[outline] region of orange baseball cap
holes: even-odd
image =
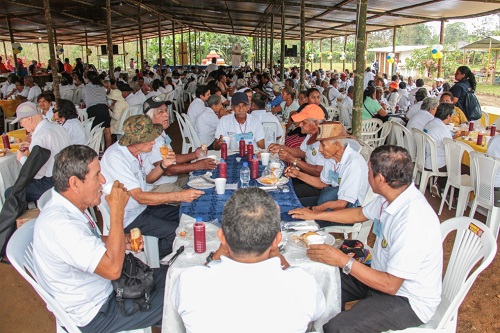
[[[315,104],[309,104],[303,108],[300,112],[292,116],[292,120],[295,122],[300,122],[308,118],[310,118],[316,120],[324,120],[325,118],[324,112],[323,112],[322,108]]]

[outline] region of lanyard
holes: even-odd
[[[341,164],[339,163],[335,165],[337,166],[335,167],[334,168],[334,172],[337,173],[337,171],[341,166]]]
[[[90,227],[92,232],[95,236],[99,238],[99,234],[98,234],[95,223],[89,215],[85,212],[84,213],[84,214],[88,221],[88,223]]]
[[[247,121],[245,121],[245,131],[243,131],[241,124],[238,122],[239,127],[242,134],[245,134],[246,133],[247,125]]]
[[[381,216],[383,211],[384,206],[387,202],[387,199],[386,202],[385,200],[381,206],[379,216],[379,221],[381,220]]]

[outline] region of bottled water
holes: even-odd
[[[266,105],[266,112],[271,112],[272,106],[271,108],[271,104],[269,101]]]
[[[250,175],[250,169],[248,166],[248,162],[243,162],[243,165],[240,170],[240,174],[241,188],[245,188],[249,187]]]

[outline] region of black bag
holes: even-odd
[[[123,316],[128,316],[132,315],[138,311],[148,311],[151,307],[150,299],[151,293],[154,289],[154,283],[153,270],[139,259],[135,257],[132,253],[125,254],[121,277],[111,282],[116,295],[116,299],[119,305],[120,311]],[[134,299],[134,308],[131,313],[126,313],[124,307],[123,302],[123,298]]]
[[[465,102],[463,106],[461,101],[457,102],[457,106],[462,110],[469,121],[476,120],[480,119],[482,117],[482,113],[480,104],[473,90],[469,91],[466,86],[462,83],[457,83],[457,85],[461,87],[465,96]]]

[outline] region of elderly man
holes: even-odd
[[[128,117],[124,124],[124,133],[120,140],[108,148],[104,154],[101,161],[103,175],[110,181],[118,180],[124,184],[132,197],[125,208],[124,226],[126,233],[135,228],[140,228],[143,234],[159,237],[159,250],[161,258],[171,252],[179,217],[179,208],[168,203],[190,202],[201,196],[204,192],[192,189],[171,193],[152,193],[147,191],[147,184],[156,181],[175,160],[175,155],[172,151],[156,165],[154,169],[148,172],[149,159],[146,153],[151,152],[155,144],[156,140],[163,130],[161,124],[153,124],[150,118],[144,114]]]
[[[207,149],[211,150],[214,149],[219,150],[221,146],[217,145],[218,141],[214,139],[215,133],[218,126],[220,118],[227,114],[227,110],[223,107],[222,96],[215,94],[210,96],[206,102],[207,106],[203,112],[199,115],[194,126],[195,131],[198,133],[201,142],[207,145]]]
[[[337,88],[338,88],[338,80],[334,78],[332,78],[329,83],[328,90],[328,98],[330,105],[335,105],[337,104],[337,100],[341,100],[342,99],[342,95]]]
[[[175,308],[181,317],[188,333],[209,332],[227,333],[236,331],[241,332],[305,332],[309,323],[319,318],[325,309],[324,297],[314,278],[299,268],[291,267],[279,252],[278,245],[281,240],[279,209],[271,196],[256,187],[238,190],[225,204],[222,219],[222,228],[217,232],[221,243],[219,249],[208,256],[206,265],[188,268],[182,272],[170,296]],[[214,320],[210,308],[224,314],[224,320]],[[299,285],[301,292],[292,292]]]
[[[33,78],[32,76],[27,76],[24,78],[24,82],[25,86],[29,88],[29,91],[26,100],[22,100],[25,101],[29,101],[35,103],[37,100],[37,98],[42,92],[39,86],[34,83]]]
[[[102,187],[106,180],[101,173],[97,154],[89,147],[81,145],[73,145],[64,149],[56,156],[53,170],[54,180],[54,187],[51,191],[51,198],[42,211],[35,225],[33,241],[33,257],[38,282],[58,303],[84,333],[115,332],[161,325],[163,305],[165,276],[166,268],[154,269],[155,287],[150,296],[151,308],[147,311],[139,311],[129,316],[122,316],[110,281],[120,278],[126,249],[130,250],[130,236],[124,234],[123,227],[124,209],[129,199],[127,189],[117,181],[114,182],[111,192],[106,198],[110,211],[110,231],[108,236],[101,236],[95,221],[85,212],[87,208],[98,205],[101,201]],[[124,299],[124,308],[128,313],[134,307],[133,299]]]
[[[210,88],[206,85],[201,85],[196,88],[195,94],[196,98],[192,101],[188,108],[187,113],[192,125],[196,122],[197,117],[205,110],[205,103],[210,96]]]
[[[426,88],[419,88],[415,93],[415,100],[413,105],[411,106],[406,114],[406,118],[410,119],[416,114],[419,112],[422,106],[423,101],[427,96],[428,98],[428,92]],[[411,102],[411,97],[410,100]]]
[[[434,97],[426,97],[422,102],[420,110],[415,114],[411,117],[407,124],[407,129],[411,131],[414,128],[416,128],[423,131],[424,127],[429,121],[433,120],[439,103],[438,99]]]
[[[238,92],[233,95],[231,102],[231,109],[233,110],[233,114],[229,114],[221,118],[215,133],[215,140],[219,142],[213,144],[221,145],[223,135],[231,137],[229,150],[237,150],[239,146],[239,141],[243,139],[248,145],[251,141],[254,146],[263,149],[265,148],[265,136],[262,124],[258,118],[252,115],[247,113],[250,109],[248,96],[244,93]]]
[[[372,189],[379,196],[364,207],[321,213],[318,218],[347,224],[369,220],[374,220],[373,232],[376,236],[371,267],[363,265],[334,247],[326,245],[311,245],[307,253],[310,259],[330,265],[341,267],[342,309],[346,303],[355,300],[360,300],[347,311],[341,312],[323,327],[326,333],[337,332],[361,333],[403,329],[418,326],[429,321],[434,314],[441,300],[442,255],[440,224],[438,217],[423,195],[412,183],[413,163],[407,151],[401,147],[386,145],[375,149],[370,157],[368,179]],[[296,218],[303,219],[309,213],[305,208],[289,212]]]
[[[262,86],[262,91],[268,95],[269,99],[273,99],[274,97],[273,88],[273,84],[271,80],[270,74],[268,72],[264,72],[262,75],[262,80],[261,78]]]
[[[316,177],[305,173],[296,168],[291,168],[287,171],[287,175],[294,178],[298,178],[313,187],[322,189],[316,204],[311,200],[309,203],[313,212],[318,213],[328,210],[339,210],[347,208],[360,206],[363,202],[368,189],[368,181],[365,176],[369,170],[363,157],[349,145],[346,139],[352,137],[348,135],[343,125],[339,122],[325,122],[319,125],[319,133],[316,139],[320,141],[320,151],[326,160],[320,176]],[[327,222],[318,221],[321,226],[327,226],[332,224]],[[309,204],[303,200],[301,202],[305,205]]]
[[[272,142],[274,142],[278,139],[284,134],[283,129],[280,122],[277,117],[270,112],[267,112],[265,108],[268,100],[266,95],[258,92],[253,95],[251,101],[251,114],[259,119],[263,123],[273,123],[276,127],[276,131],[271,128],[265,128],[265,133],[269,134],[267,137],[271,137],[273,138]],[[271,135],[268,131],[275,132]]]
[[[194,152],[186,154],[175,154],[176,163],[166,167],[162,174],[158,174],[148,181],[147,191],[156,192],[182,192],[187,182],[187,173],[198,170],[215,170],[216,164],[213,159],[199,159],[204,151],[199,146]],[[143,109],[146,115],[150,117],[153,124],[160,124],[165,131],[169,126],[169,117],[166,102],[157,97],[153,97],[144,102]],[[148,174],[158,166],[162,167],[161,163],[163,159],[161,151],[163,146],[169,147],[169,151],[173,151],[170,137],[162,131],[155,141],[154,146],[150,153],[145,154],[147,162],[146,165],[146,173]]]
[[[272,85],[273,97],[271,101],[271,108],[273,108],[280,105],[281,104],[283,100],[281,94],[282,89],[280,84],[276,83],[275,83]]]
[[[63,127],[56,123],[49,122],[38,112],[35,104],[31,102],[24,102],[19,105],[16,110],[17,117],[12,123],[19,123],[27,132],[31,133],[31,142],[25,142],[21,143],[21,148],[17,153],[17,159],[21,164],[25,163],[31,150],[37,145],[51,151],[51,155],[46,163],[40,169],[33,179],[26,187],[26,200],[29,202],[37,201],[43,193],[53,186],[52,172],[52,168],[54,164],[54,156],[64,148],[71,144],[71,140],[66,131]],[[10,195],[11,188],[8,188],[5,193],[6,198]]]

